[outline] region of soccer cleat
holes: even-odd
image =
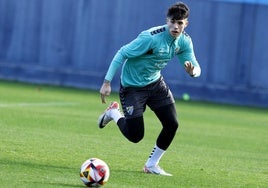
[[[114,109],[119,110],[119,104],[116,102],[112,102],[104,112],[104,113],[99,116],[98,122],[99,128],[104,128],[109,122],[113,120],[111,116],[110,115],[110,111]]]
[[[172,174],[166,172],[161,168],[157,165],[155,166],[148,167],[144,166],[143,171],[145,173],[160,175],[167,176],[172,176]]]

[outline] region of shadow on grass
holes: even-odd
[[[65,166],[60,166],[49,164],[45,164],[26,161],[13,159],[0,159],[0,164],[3,164],[12,166],[16,165],[14,166],[23,166],[33,169],[33,168],[42,169],[52,168],[55,169],[78,169],[76,168]]]
[[[58,187],[56,188],[61,187],[71,187],[69,188],[74,187],[81,187],[79,188],[84,187],[86,186],[82,184],[84,183],[81,182],[81,185],[66,183],[56,182],[52,182],[42,183],[42,184],[39,182],[33,182],[31,183],[36,184],[36,188],[37,187],[41,185],[46,185],[50,187],[52,186],[53,187]]]
[[[34,162],[20,160],[10,159],[0,159],[0,165],[3,164],[8,167],[12,169],[20,169],[20,171],[24,171],[26,172],[25,176],[32,176],[36,178],[34,179],[29,178],[25,179],[21,178],[20,183],[21,185],[26,184],[32,184],[36,185],[36,187],[42,186],[42,187],[47,185],[49,187],[85,187],[82,182],[78,182],[80,181],[79,176],[79,168],[49,164],[45,164]],[[76,178],[78,183],[70,183],[65,175],[66,171],[70,177],[74,176],[72,174],[76,173],[77,176],[76,176],[72,178],[71,177],[72,181]],[[36,180],[40,178],[40,181]]]

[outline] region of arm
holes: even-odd
[[[183,47],[182,52],[178,54],[179,61],[184,65],[185,70],[190,76],[195,77],[199,77],[201,74],[201,69],[199,64],[197,60],[196,59],[193,48],[193,45],[191,40],[188,36],[187,39],[184,43]]]
[[[115,55],[112,61],[106,74],[104,82],[100,90],[101,97],[102,103],[106,103],[105,97],[110,95],[111,91],[111,88],[110,83],[112,80],[115,74],[119,68],[122,64],[124,62],[128,59],[140,56],[146,53],[150,48],[152,43],[152,39],[149,34],[148,32],[143,32],[134,40],[128,44],[122,47]]]
[[[150,48],[152,43],[152,39],[149,33],[147,32],[142,32],[138,37],[128,44],[124,46],[117,52],[112,61],[107,72],[106,77],[105,75],[105,80],[111,81],[113,78],[118,69],[122,64],[124,62],[128,59],[130,58],[134,58],[142,55],[146,53]]]

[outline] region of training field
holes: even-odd
[[[96,157],[103,159],[109,165],[111,173],[109,181],[104,187],[111,188],[153,188],[158,187],[165,188],[196,187],[194,188],[221,187],[229,188],[234,187],[268,187],[268,109],[260,109],[196,102],[184,102],[178,100],[176,104],[179,114],[180,128],[171,146],[162,159],[160,165],[168,172],[172,173],[174,177],[165,177],[141,173],[142,168],[153,147],[161,126],[148,107],[145,116],[146,130],[144,139],[138,144],[129,143],[120,133],[114,122],[101,131],[97,126],[97,119],[100,113],[105,109],[107,105],[101,104],[98,92],[48,86],[40,86],[1,81],[0,83],[0,188],[11,188],[15,187],[26,188],[53,187],[57,188],[76,187],[84,187],[79,176],[79,167],[87,158]],[[117,94],[108,97],[108,101],[118,100]]]

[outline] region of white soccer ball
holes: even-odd
[[[109,178],[110,172],[108,165],[102,160],[97,158],[91,158],[87,160],[81,165],[80,172],[80,177],[83,183],[88,187],[98,187],[103,185],[107,182]]]

